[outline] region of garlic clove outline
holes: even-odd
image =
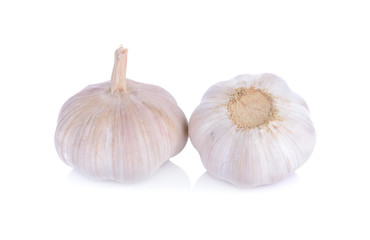
[[[121,46],[115,53],[115,58],[111,81],[90,85],[69,99],[62,107],[60,111],[55,136],[55,146],[61,160],[72,167],[91,177],[122,182],[133,182],[150,176],[166,161],[180,152],[186,144],[188,136],[187,129],[187,119],[173,97],[165,90],[157,86],[136,82],[126,78],[127,54],[128,50]]]
[[[290,90],[284,80],[275,75],[266,73],[258,75],[240,75],[230,80],[217,83],[209,88],[204,95],[200,104],[193,113],[189,122],[189,136],[192,143],[199,153],[203,164],[209,173],[215,177],[241,187],[252,187],[275,183],[283,179],[306,162],[313,150],[315,143],[316,135],[307,105],[302,98]]]

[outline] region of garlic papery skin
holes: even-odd
[[[251,187],[274,183],[283,179],[307,161],[314,148],[316,136],[308,107],[302,98],[290,90],[284,80],[274,74],[266,74],[256,75],[240,75],[228,81],[220,82],[210,87],[204,95],[200,104],[193,113],[189,122],[189,136],[192,143],[199,153],[203,164],[209,173],[215,177],[241,187]]]
[[[150,176],[166,161],[180,152],[184,147],[188,139],[187,126],[187,119],[173,97],[165,90],[157,86],[135,82],[126,78],[127,49],[121,47],[115,51],[115,61],[111,81],[90,85],[69,99],[61,108],[55,135],[55,145],[60,158],[67,164],[85,174],[100,179],[113,180],[121,182],[130,182],[139,180]]]

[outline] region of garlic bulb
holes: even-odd
[[[187,119],[173,97],[165,90],[157,86],[140,83],[126,79],[127,49],[121,47],[115,51],[115,61],[111,81],[90,85],[69,99],[63,106],[60,112],[55,137],[55,143],[58,154],[65,163],[87,175],[100,179],[114,180],[122,182],[129,182],[144,178],[152,174],[165,162],[171,157],[179,153],[184,147],[187,141]]]
[[[289,89],[285,81],[273,74],[262,74],[260,75],[240,75],[228,81],[220,82],[210,87],[203,97],[201,102],[192,115],[189,122],[189,136],[192,143],[199,153],[202,161],[208,172],[215,177],[224,180],[241,187],[250,187],[269,184],[279,181],[306,162],[313,150],[315,142],[315,132],[307,105],[303,99]]]

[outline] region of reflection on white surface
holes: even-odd
[[[97,180],[84,175],[77,170],[73,169],[68,176],[68,178],[73,184],[86,185],[90,185],[106,187],[115,187],[128,189],[135,190],[139,190],[143,189],[148,190],[177,190],[184,191],[190,190],[191,186],[189,178],[183,169],[176,165],[170,161],[165,162],[156,173],[150,177],[144,180],[138,182],[132,183],[118,183],[113,181],[109,181]]]
[[[257,189],[258,190],[263,190],[273,188],[281,188],[289,186],[296,184],[299,180],[299,176],[294,172],[290,174],[287,178],[277,183],[270,185],[266,185],[254,188],[240,188],[233,185],[227,182],[218,179],[212,176],[207,172],[206,172],[202,175],[201,175],[195,184],[193,190],[198,191],[231,191],[250,190],[254,189],[253,190]]]

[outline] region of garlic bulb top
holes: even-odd
[[[79,170],[85,174],[96,178],[128,182],[147,177],[157,170],[163,163],[183,149],[187,141],[187,119],[173,97],[165,90],[157,86],[135,82],[126,78],[127,49],[121,47],[115,51],[115,61],[111,81],[90,85],[69,99],[63,106],[60,112],[55,137],[55,145],[60,158],[67,164]]]
[[[262,74],[260,75],[240,75],[231,80],[218,83],[210,87],[203,97],[201,102],[192,115],[189,124],[189,135],[192,143],[199,153],[205,167],[211,175],[236,185],[250,187],[277,182],[302,165],[309,157],[313,150],[315,141],[315,132],[307,105],[303,99],[289,89],[285,81],[273,74]]]

